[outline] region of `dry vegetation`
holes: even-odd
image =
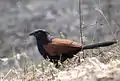
[[[40,64],[38,65],[34,65],[31,60],[26,58],[27,60],[25,66],[24,64],[24,69],[15,69],[14,67],[9,70],[10,71],[4,74],[1,73],[0,76],[0,81],[120,81],[120,76],[119,78],[120,72],[120,50],[119,50],[120,48],[119,43],[116,45],[114,45],[109,48],[109,51],[105,51],[102,50],[105,48],[99,50],[104,52],[101,53],[100,52],[95,52],[97,51],[98,49],[89,52],[92,56],[88,56],[84,59],[81,59],[81,63],[79,64],[71,59],[69,63],[67,61],[66,63],[68,64],[60,65],[62,66],[58,69],[55,68],[53,64],[48,62],[49,61],[44,61]],[[65,67],[62,67],[63,66]]]

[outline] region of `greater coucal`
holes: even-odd
[[[51,60],[50,61],[55,63],[56,62],[59,60],[62,62],[66,60],[68,58],[72,58],[74,54],[75,54],[82,50],[87,49],[91,49],[102,46],[102,47],[104,46],[108,46],[112,44],[116,43],[116,41],[109,42],[99,43],[96,44],[83,46],[81,43],[73,41],[68,39],[56,38],[50,35],[46,30],[42,29],[38,29],[30,33],[30,37],[31,35],[35,36],[35,37],[37,41],[37,43],[38,49],[42,56],[46,59],[47,57]]]

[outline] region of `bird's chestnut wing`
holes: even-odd
[[[45,50],[49,53],[48,54],[52,55],[50,56],[58,55],[71,52],[74,51],[75,51],[81,48],[83,46],[79,43],[75,42],[71,40],[66,39],[54,38],[51,43],[48,44],[44,46]]]

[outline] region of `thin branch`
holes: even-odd
[[[79,12],[80,24],[80,40],[83,45],[84,41],[83,43],[83,37],[82,26],[83,26],[82,23],[83,19],[82,14],[82,6],[81,8],[82,4],[82,0],[79,0]]]

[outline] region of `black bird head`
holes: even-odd
[[[35,30],[28,35],[33,36],[38,40],[36,41],[38,41],[42,43],[46,43],[50,41],[52,39],[52,35],[51,37],[50,33],[43,29],[38,29],[36,30]]]
[[[43,37],[48,35],[49,34],[46,30],[42,29],[39,29],[35,30],[28,35],[32,36],[33,34],[33,36],[38,37]]]

